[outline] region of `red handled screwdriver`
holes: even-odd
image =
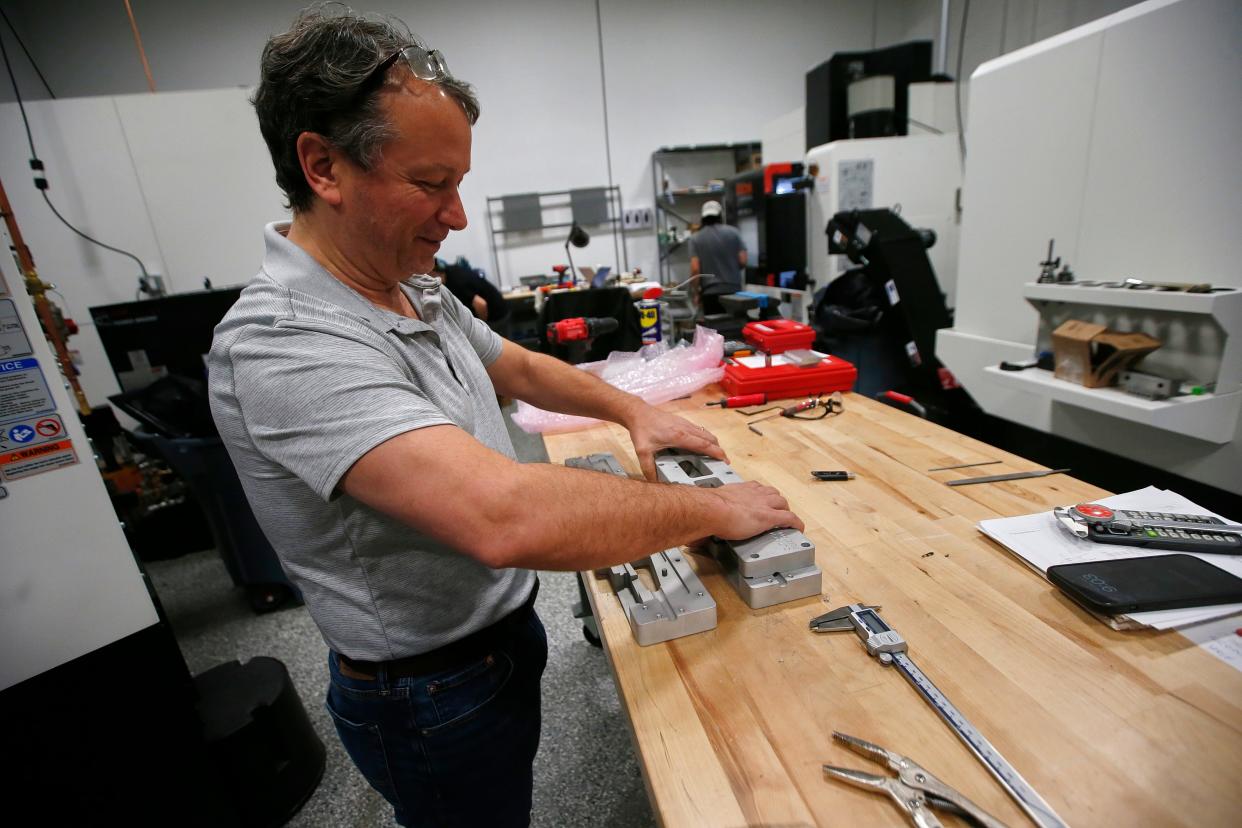
[[[762,393],[753,393],[755,394],[739,395],[726,397],[716,401],[706,403],[705,406],[719,406],[723,408],[739,408],[765,404],[767,400],[766,394]]]

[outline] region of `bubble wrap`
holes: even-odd
[[[655,405],[685,396],[722,378],[723,336],[717,332],[700,326],[696,328],[693,344],[681,343],[672,347],[662,342],[646,346],[636,352],[614,351],[606,360],[582,364],[576,367],[594,374],[615,387],[638,396],[650,404]],[[576,431],[598,423],[597,419],[550,412],[519,401],[512,420],[527,433],[542,433]]]

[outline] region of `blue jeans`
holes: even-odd
[[[390,679],[382,669],[373,681],[341,675],[335,652],[329,654],[331,680],[325,704],[347,752],[369,783],[394,807],[396,821],[403,826],[529,826],[532,803],[532,764],[538,748],[541,724],[540,680],[547,660],[547,633],[533,608],[522,608],[500,623],[485,655],[460,666],[426,675]]]

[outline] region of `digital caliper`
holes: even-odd
[[[876,611],[880,607],[851,604],[817,617],[809,623],[814,632],[833,632],[853,629],[862,641],[869,655],[876,657],[884,666],[894,666],[946,722],[1034,822],[1042,828],[1066,828],[1066,824],[984,736],[980,733],[914,663],[907,654],[908,646],[903,637],[884,622]]]

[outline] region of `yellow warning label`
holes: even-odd
[[[11,481],[74,464],[78,461],[70,439],[64,439],[17,450],[9,450],[0,454],[0,479]]]

